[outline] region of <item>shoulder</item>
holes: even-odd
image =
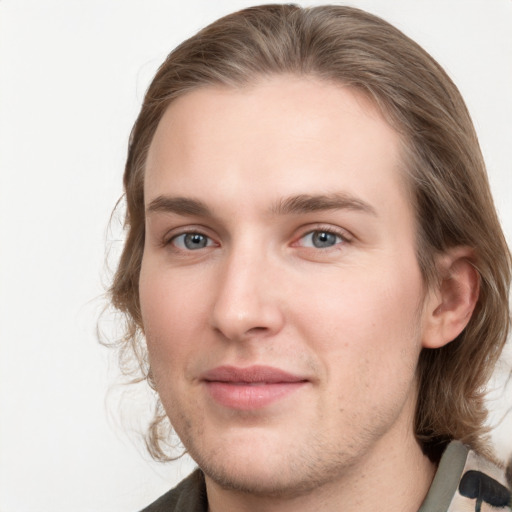
[[[147,507],[140,512],[207,512],[207,506],[206,491],[203,472],[197,469],[190,475],[176,486]]]
[[[431,512],[436,511],[457,512],[469,510],[512,512],[512,497],[504,469],[483,457],[458,441],[454,441],[448,445],[442,457],[430,490],[419,512]]]

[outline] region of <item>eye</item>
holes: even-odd
[[[176,247],[180,249],[187,250],[195,250],[202,249],[214,245],[213,241],[207,236],[201,233],[189,232],[191,233],[184,233],[176,236],[171,239],[170,243]]]
[[[324,249],[333,247],[337,245],[346,241],[344,237],[339,234],[330,231],[322,230],[316,230],[310,232],[303,236],[300,240],[300,245],[304,247],[311,247],[319,249]]]

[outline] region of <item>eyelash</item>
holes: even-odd
[[[192,252],[196,250],[216,245],[212,238],[204,233],[200,230],[191,229],[177,234],[170,237],[163,241],[163,246],[172,246],[173,249],[188,252]],[[193,235],[203,237],[207,242],[207,246],[194,249],[180,247],[176,247],[176,240],[182,237],[184,240],[187,235]],[[183,242],[185,243],[185,239]]]
[[[344,230],[339,229],[335,229],[331,226],[317,226],[313,229],[311,229],[301,235],[293,245],[299,245],[299,242],[309,236],[313,236],[315,234],[323,234],[332,235],[340,239],[334,245],[327,247],[322,248],[318,247],[312,247],[302,246],[308,249],[319,250],[328,251],[326,250],[340,248],[337,246],[351,243],[352,240],[348,233]]]
[[[298,246],[307,249],[320,251],[324,252],[338,249],[342,246],[351,243],[352,240],[345,230],[335,229],[331,226],[316,226],[315,229],[311,229],[305,232],[292,243],[292,246],[296,247]],[[172,236],[163,241],[163,246],[171,246],[173,250],[185,252],[193,252],[217,245],[212,238],[200,230],[191,229]],[[312,237],[316,234],[332,235],[338,239],[334,244],[323,247],[313,247],[299,243],[307,237]],[[202,247],[191,248],[186,246],[185,238],[188,235],[195,235],[206,239],[206,245]],[[177,246],[176,241],[183,236],[183,242],[181,247]]]

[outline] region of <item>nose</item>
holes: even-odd
[[[239,341],[256,338],[265,338],[277,334],[282,328],[284,324],[284,313],[279,298],[280,292],[277,276],[279,272],[261,249],[257,251],[251,250],[239,251],[233,250],[223,263],[223,267],[218,276],[217,285],[217,291],[212,313],[212,326],[226,338],[235,341]]]

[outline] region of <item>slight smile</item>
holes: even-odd
[[[221,366],[205,372],[201,377],[201,381],[205,383],[207,389],[212,398],[221,405],[232,409],[245,410],[250,410],[262,408],[276,401],[284,398],[308,383],[308,379],[301,376],[294,375],[279,369],[267,366],[256,365],[251,367],[241,368],[230,366]]]

